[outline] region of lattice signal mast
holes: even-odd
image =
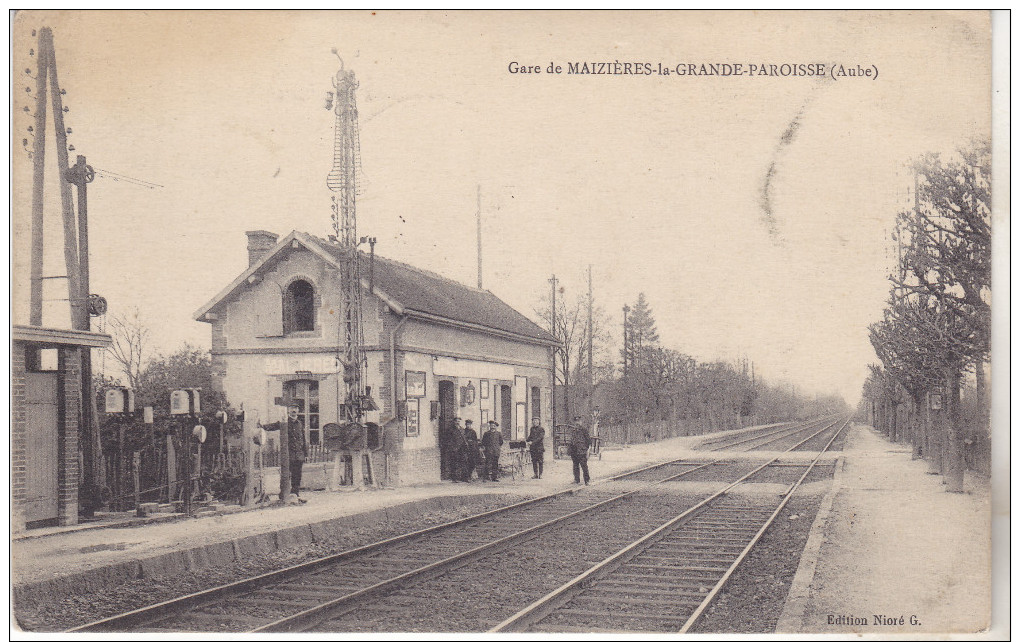
[[[356,210],[357,180],[360,168],[360,151],[358,113],[355,93],[358,84],[353,71],[346,71],[337,50],[332,49],[340,61],[340,67],[333,81],[335,92],[327,92],[326,108],[334,110],[335,116],[333,166],[327,177],[327,185],[334,194],[332,198],[332,224],[342,256],[342,305],[343,341],[341,359],[347,391],[342,413],[346,423],[361,423],[365,411],[373,405],[365,393],[365,388],[362,316],[361,262],[359,258],[358,245],[365,240],[357,236]]]

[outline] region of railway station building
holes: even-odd
[[[557,342],[548,333],[487,290],[475,288],[401,262],[362,254],[362,309],[368,392],[379,408],[364,419],[381,427],[381,440],[372,454],[376,476],[395,486],[434,482],[448,475],[441,468],[441,434],[455,418],[472,419],[480,435],[487,420],[496,419],[506,440],[523,440],[532,417],[539,417],[547,427],[551,416],[551,351]],[[244,407],[247,425],[278,421],[285,411],[276,402],[300,402],[307,442],[313,451],[322,447],[322,426],[338,420],[338,407],[346,392],[339,358],[343,342],[340,246],[335,243],[296,230],[281,239],[276,234],[262,230],[247,232],[249,268],[194,314],[195,320],[211,324],[214,383],[234,408]]]
[[[109,346],[111,339],[109,335],[88,331],[14,324],[12,328],[11,355],[11,532],[21,532],[27,527],[77,524],[79,516],[79,487],[81,480],[79,453],[82,392],[82,351]]]

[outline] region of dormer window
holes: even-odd
[[[283,310],[284,314],[283,329],[285,334],[304,331],[313,331],[315,322],[314,299],[314,288],[310,283],[304,280],[296,280],[288,286],[285,294]]]

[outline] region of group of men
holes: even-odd
[[[480,439],[473,426],[473,420],[467,419],[462,429],[458,418],[454,418],[446,437],[446,449],[448,453],[448,470],[453,482],[469,482],[480,463],[484,462],[484,471],[481,475],[482,480],[498,481],[499,457],[504,438],[499,430],[499,424],[493,420],[488,421],[488,428]]]
[[[473,427],[473,420],[465,420],[465,426],[461,430],[458,418],[454,418],[452,430],[448,431],[448,450],[450,454],[450,474],[454,482],[469,482],[480,463],[484,460],[484,469],[480,478],[484,480],[498,481],[499,471],[499,459],[504,441],[497,422],[490,419],[487,429],[480,439]],[[299,418],[300,404],[289,404],[287,421],[261,426],[269,431],[287,428],[288,444],[288,468],[290,480],[290,490],[295,502],[306,503],[300,496],[303,463],[307,455],[307,444],[302,423]],[[575,417],[570,426],[568,449],[573,465],[574,483],[581,483],[581,473],[586,486],[590,480],[587,460],[591,438],[580,417]],[[541,479],[543,474],[545,449],[544,442],[546,431],[535,416],[526,441],[530,453],[535,479]]]
[[[487,429],[480,439],[473,427],[473,421],[469,419],[464,422],[465,426],[461,430],[459,418],[454,418],[446,437],[450,476],[454,482],[469,482],[480,462],[484,460],[484,468],[480,475],[481,480],[498,481],[499,469],[499,459],[504,440],[496,421],[490,419]],[[587,460],[591,439],[579,416],[571,423],[568,451],[573,463],[574,482],[580,484],[582,472],[585,486],[591,482]],[[541,426],[539,418],[535,417],[526,440],[533,467],[533,479],[541,479],[544,471],[545,429]]]

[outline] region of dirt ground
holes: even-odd
[[[989,480],[968,474],[965,494],[946,493],[941,476],[928,474],[928,463],[911,459],[909,448],[888,442],[870,427],[856,426],[845,448],[847,458],[840,489],[835,495],[801,621],[791,632],[889,634],[975,633],[987,629],[990,621],[991,589],[991,517]]]

